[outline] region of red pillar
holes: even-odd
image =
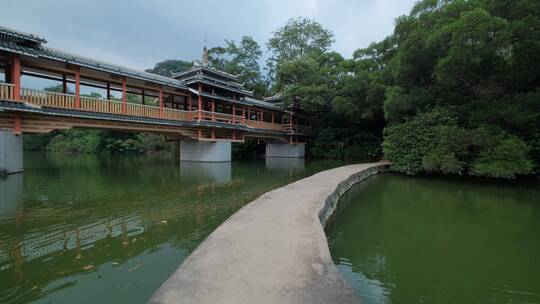
[[[111,100],[110,87],[110,82],[108,81],[106,82],[107,92],[107,100]]]
[[[199,88],[198,103],[198,120],[201,121],[202,119],[202,95],[201,97],[202,89],[202,85],[199,84]]]
[[[141,97],[142,101],[141,100],[142,104],[143,105],[144,105],[145,99],[145,90],[143,89],[141,89],[141,95],[142,99]]]
[[[242,118],[243,120],[242,119],[244,126],[245,124],[245,106],[243,106],[242,109]]]
[[[215,139],[215,131],[213,128],[211,131],[211,138],[214,139]]]
[[[161,86],[160,85],[159,92],[159,112],[160,118],[163,118],[163,111],[164,113],[163,106],[163,91]]]
[[[18,135],[22,134],[21,119],[20,113],[15,113],[14,116],[14,134]]]
[[[188,101],[188,112],[189,110],[188,119],[191,120],[192,120],[192,99],[191,92],[189,92]]]
[[[289,125],[292,132],[293,119],[293,117],[292,113],[290,113],[289,118]]]
[[[217,120],[216,119],[215,114],[215,101],[213,98],[211,101],[212,120],[213,121]]]
[[[251,109],[252,108],[248,107],[248,120],[251,120]]]
[[[67,78],[65,73],[63,73],[62,76],[62,81],[63,93],[66,94],[67,94]]]
[[[126,77],[123,77],[122,80],[122,113],[126,114],[127,112],[127,90]]]
[[[11,80],[14,87],[13,98],[16,100],[21,100],[21,83],[20,79],[21,69],[21,63],[20,58],[18,55],[14,55],[12,58]]]
[[[236,108],[234,102],[232,105],[232,112],[233,116],[232,121],[234,125],[236,122]]]
[[[81,107],[80,98],[80,69],[78,66],[75,71],[75,108],[79,108]]]
[[[272,112],[272,120],[271,121],[273,125],[275,122],[275,112]]]

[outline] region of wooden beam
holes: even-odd
[[[18,135],[22,134],[22,126],[21,117],[20,113],[15,113],[14,116],[14,134]]]

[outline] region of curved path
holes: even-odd
[[[387,170],[388,164],[383,162],[366,164],[350,165],[321,172],[264,194],[239,210],[207,237],[150,299],[150,303],[321,303],[361,303],[355,293],[342,278],[331,258],[323,226],[328,218],[333,212],[340,195],[368,176]]]

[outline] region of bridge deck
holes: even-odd
[[[299,135],[305,135],[306,129],[297,125],[281,124],[249,119],[241,116],[217,112],[203,111],[187,111],[130,103],[123,105],[121,102],[103,99],[81,96],[77,103],[74,95],[21,88],[20,102],[14,99],[14,85],[2,83],[0,87],[0,109],[7,111],[13,111],[51,116],[102,120],[120,122],[126,122],[164,126],[213,129],[224,131],[247,133],[251,135],[272,135],[276,136]],[[50,128],[42,131],[45,132],[50,131]]]

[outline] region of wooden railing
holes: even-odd
[[[202,120],[214,120],[220,122],[239,124],[242,124],[243,120],[242,116],[235,115],[223,113],[207,111],[200,111],[201,119]]]
[[[122,114],[122,103],[120,102],[113,101],[81,96],[80,98],[81,102],[80,109],[93,112],[105,113],[118,114]]]
[[[75,108],[75,96],[66,94],[35,90],[31,89],[23,88],[21,90],[21,99],[27,102],[43,106],[61,108]]]
[[[78,104],[74,95],[23,88],[21,90],[21,100],[30,103],[46,107],[56,108],[75,109],[92,112],[116,114],[143,117],[168,119],[172,120],[193,121],[199,120],[214,121],[248,126],[253,128],[292,132],[297,131],[309,131],[309,128],[303,126],[273,123],[256,120],[248,120],[241,116],[223,113],[206,111],[186,111],[152,106],[128,103],[125,106],[125,112],[122,102],[82,96],[81,95]],[[14,85],[0,82],[0,99],[14,100]]]
[[[262,121],[262,122],[259,120],[246,120],[246,125],[254,128],[263,129],[268,129],[272,130],[283,131],[283,126],[284,125],[267,122]]]
[[[163,108],[163,117],[161,117],[165,119],[176,120],[184,120],[186,121],[195,120],[196,115],[197,111],[185,111],[167,108]]]
[[[284,124],[283,130],[287,132],[303,132],[307,133],[311,132],[311,128],[308,126],[293,124],[294,125],[287,124],[285,126]]]
[[[13,95],[14,90],[14,86],[11,84],[1,83],[0,86],[0,99],[6,99],[10,100],[14,98]]]

